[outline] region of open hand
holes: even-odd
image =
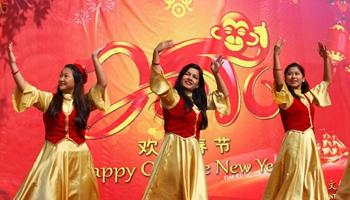
[[[318,42],[318,49],[319,47],[318,51],[321,57],[325,58],[324,59],[328,58],[328,55],[326,45],[325,46],[322,42]]]
[[[159,53],[166,49],[167,48],[171,47],[174,44],[172,40],[167,40],[165,41],[161,41],[163,42],[159,43],[155,49],[155,52]]]
[[[215,61],[213,60],[212,59],[210,68],[213,74],[217,74],[219,71],[219,70],[223,63],[223,58],[221,54]]]
[[[15,54],[14,56],[13,49],[13,44],[14,43],[10,42],[8,48],[9,61],[12,63],[15,63],[16,61]]]
[[[94,52],[93,50],[92,56],[98,56],[101,51],[105,48],[106,44],[102,45],[104,46],[97,48]]]
[[[281,40],[281,39],[280,37],[274,47],[274,55],[279,55],[281,53],[282,47],[286,41],[285,40]]]

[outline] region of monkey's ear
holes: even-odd
[[[220,30],[220,27],[216,26],[215,26],[211,28],[211,35],[214,39],[221,40],[222,39],[221,36],[217,35],[216,32]]]

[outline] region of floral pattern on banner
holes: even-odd
[[[350,10],[350,0],[331,0],[327,3],[331,3],[330,4],[338,7],[340,11],[345,12],[349,10]]]
[[[74,19],[75,23],[83,25],[85,33],[89,42],[90,42],[90,38],[88,33],[87,30],[86,24],[88,24],[91,20],[91,13],[89,12],[96,12],[95,19],[95,30],[94,28],[95,44],[97,41],[97,32],[98,22],[99,16],[101,12],[109,12],[113,11],[116,4],[117,3],[113,0],[88,0],[87,4],[88,8],[88,10],[81,9],[79,12],[75,13],[75,17]]]

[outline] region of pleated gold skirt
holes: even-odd
[[[148,185],[143,197],[144,200],[206,200],[208,197],[206,179],[205,168],[202,156],[197,139],[195,137],[187,138],[183,138],[175,134],[167,133],[165,136],[161,149],[154,163]]]
[[[313,129],[309,129],[304,132],[294,131],[288,131],[285,136],[282,146],[266,187],[263,198],[265,200],[324,200],[329,199],[326,185],[318,152],[315,140]]]
[[[342,176],[341,182],[336,194],[336,199],[339,200],[349,200],[350,198],[350,159],[348,158],[347,164],[344,172]]]
[[[14,199],[19,200],[90,200],[94,200],[99,199],[99,193],[97,181],[94,172],[94,167],[91,155],[87,145],[85,143],[78,146],[70,140],[65,140],[56,145],[54,145],[47,141],[46,140],[31,170]]]

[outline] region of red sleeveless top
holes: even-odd
[[[314,110],[314,108],[312,104],[306,95],[304,95],[307,100],[309,104],[309,107],[304,104],[299,100],[295,97],[293,102],[291,106],[287,109],[286,110],[280,109],[280,113],[285,131],[289,130],[293,130],[304,131],[311,127],[313,128]]]
[[[184,109],[185,102],[183,98],[180,96],[179,102],[177,104],[174,108],[168,109],[163,109],[164,121],[164,128],[166,133],[173,133],[178,135],[184,138],[187,138],[195,135],[195,136],[198,140],[200,137],[200,127],[202,120],[202,116],[201,112],[197,114],[195,112],[191,107],[191,113],[186,113],[187,110]]]
[[[79,145],[85,142],[85,130],[80,128],[75,125],[75,122],[74,117],[76,112],[74,107],[70,115],[65,115],[62,110],[59,112],[57,117],[53,118],[50,117],[48,112],[44,113],[43,118],[43,119],[45,126],[45,133],[46,131],[45,139],[49,141],[54,144],[58,143],[66,138],[68,138],[72,140],[78,144]]]

